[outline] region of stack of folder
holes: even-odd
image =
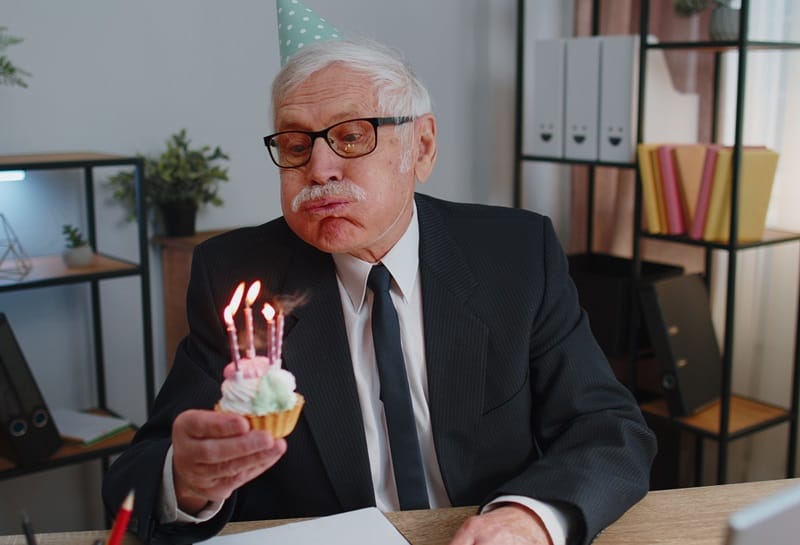
[[[648,232],[658,234],[684,235],[694,239],[721,242],[728,242],[729,236],[733,157],[733,147],[712,144],[672,144],[644,143],[637,146],[637,154]],[[758,240],[762,237],[779,155],[776,151],[763,147],[742,147],[741,152],[738,236],[739,242]]]

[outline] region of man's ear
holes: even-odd
[[[418,182],[423,183],[428,179],[433,169],[437,156],[436,127],[436,122],[435,117],[431,114],[426,114],[414,120],[414,144],[416,147],[416,152],[414,166],[414,172],[415,178]]]

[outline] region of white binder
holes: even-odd
[[[566,88],[564,157],[570,159],[596,161],[598,157],[599,91],[600,39],[596,37],[583,37],[566,40]]]
[[[532,49],[532,69],[533,79],[527,86],[525,101],[525,129],[523,141],[523,153],[538,156],[556,158],[563,158],[564,89],[565,39],[535,40]]]
[[[631,163],[635,161],[636,141],[636,126],[638,99],[639,35],[616,35],[601,37],[600,92],[599,161]]]

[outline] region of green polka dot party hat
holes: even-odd
[[[314,43],[338,38],[342,36],[339,31],[298,0],[277,0],[277,9],[278,31],[280,49],[281,67],[285,64],[289,57],[304,47]]]

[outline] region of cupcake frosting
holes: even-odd
[[[223,374],[225,379],[221,386],[222,397],[219,402],[220,408],[225,411],[243,414],[263,415],[269,413],[287,410],[293,407],[297,401],[295,377],[292,373],[275,365],[270,365],[268,358],[262,357],[240,359],[238,366],[238,373],[233,363],[227,364]]]
[[[256,414],[267,414],[265,413],[287,410],[293,407],[296,402],[296,395],[295,393],[296,383],[294,375],[288,371],[277,366],[273,366],[261,377],[252,405],[253,409]]]

